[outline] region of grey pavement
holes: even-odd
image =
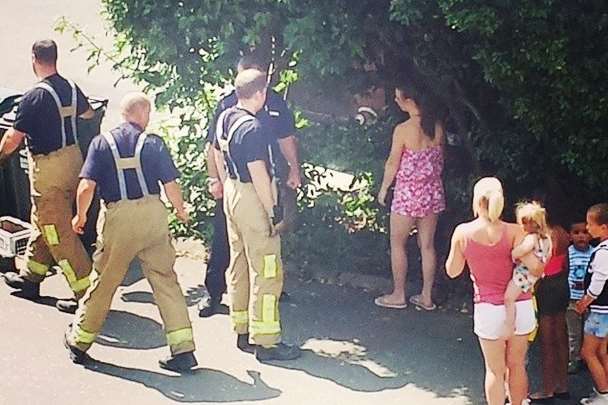
[[[470,316],[448,312],[423,313],[411,308],[404,311],[383,310],[373,305],[370,295],[361,290],[289,278],[288,287],[290,298],[281,308],[286,340],[302,345],[305,354],[299,360],[281,363],[263,364],[236,349],[228,315],[218,315],[205,319],[198,319],[196,305],[201,296],[199,285],[203,275],[204,261],[181,256],[176,267],[193,322],[199,366],[193,374],[182,376],[158,369],[156,361],[167,354],[161,320],[153,300],[150,288],[135,266],[117,293],[105,327],[89,353],[96,361],[86,368],[72,364],[62,344],[62,335],[72,316],[54,310],[54,299],[69,296],[69,290],[61,275],[52,276],[43,283],[42,298],[37,304],[15,296],[7,286],[0,284],[0,302],[2,325],[0,336],[0,403],[7,404],[111,404],[222,403],[303,404],[478,404],[482,385],[482,371],[480,354],[472,335]]]
[[[471,315],[445,309],[432,312],[419,311],[411,307],[405,310],[386,310],[374,306],[371,295],[361,289],[297,279],[292,273],[286,285],[291,298],[280,307],[286,340],[299,344],[304,350],[303,358],[288,362],[258,363],[253,356],[237,351],[228,315],[218,315],[204,319],[198,318],[196,305],[202,296],[201,282],[204,272],[202,255],[187,252],[202,252],[194,243],[179,244],[178,250],[187,255],[177,259],[176,270],[187,302],[194,329],[199,365],[193,374],[181,376],[158,368],[156,360],[168,354],[161,321],[148,284],[135,264],[117,292],[106,325],[89,353],[96,360],[86,368],[72,364],[62,344],[62,335],[72,316],[58,312],[53,306],[55,299],[69,297],[69,290],[61,275],[51,276],[42,286],[42,299],[36,303],[17,297],[4,283],[0,284],[0,355],[0,403],[5,404],[167,404],[183,403],[342,404],[381,404],[446,405],[482,404],[483,365],[477,342],[473,335]],[[571,380],[574,393],[579,397],[590,389],[587,376],[583,374]],[[529,362],[533,381],[538,386],[538,357],[534,350]]]

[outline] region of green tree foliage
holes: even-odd
[[[88,44],[94,62],[103,56],[110,57],[125,76],[140,82],[156,94],[157,105],[181,111],[181,124],[189,134],[173,141],[191,201],[205,213],[211,205],[203,191],[204,162],[197,160],[203,148],[202,129],[215,103],[217,89],[233,79],[235,63],[241,53],[254,48],[274,61],[276,89],[287,91],[290,84],[316,89],[322,97],[331,99],[338,94],[350,95],[377,87],[387,89],[387,103],[392,104],[392,85],[405,77],[413,77],[436,95],[449,112],[448,130],[457,134],[458,147],[449,147],[446,183],[452,216],[468,216],[470,180],[481,175],[496,174],[504,180],[512,200],[532,196],[533,190],[541,187],[571,211],[601,197],[602,186],[608,182],[608,138],[603,133],[608,127],[608,40],[608,3],[603,0],[324,0],[103,0],[104,12],[117,38],[115,49],[108,53]],[[364,230],[383,231],[382,217],[369,196],[382,171],[393,123],[403,117],[391,109],[376,125],[357,127],[345,122],[317,123],[309,116],[310,126],[302,131],[303,159],[315,165],[343,170],[371,183],[367,193],[333,190],[322,199],[307,199],[308,189],[302,193],[303,206],[315,206],[302,217],[320,229],[339,224],[345,238],[353,232],[352,223],[365,222]]]

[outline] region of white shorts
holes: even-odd
[[[487,303],[479,303],[474,305],[474,333],[479,337],[484,339],[493,340],[499,339],[504,329],[506,314],[504,305],[495,305]],[[535,330],[537,324],[532,300],[516,301],[516,323],[515,335],[526,335]]]

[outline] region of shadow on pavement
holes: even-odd
[[[94,360],[84,368],[95,372],[139,383],[148,388],[154,389],[169,399],[179,402],[223,402],[246,401],[259,401],[268,400],[280,396],[282,392],[277,389],[270,387],[262,380],[259,372],[250,370],[246,371],[251,378],[250,382],[242,381],[228,374],[221,371],[203,368],[196,369],[191,373],[178,376],[172,376],[140,369],[128,368]]]
[[[285,333],[285,340],[297,343],[304,349],[302,358],[292,362],[272,362],[273,366],[304,371],[310,375],[332,381],[351,390],[363,392],[376,392],[400,388],[410,385],[425,392],[431,392],[439,398],[459,398],[459,403],[466,402],[473,404],[482,403],[484,369],[479,347],[472,331],[472,322],[468,316],[452,312],[420,312],[411,306],[404,310],[389,310],[377,307],[373,303],[373,297],[363,291],[332,285],[319,285],[313,284],[299,284],[309,289],[290,290],[293,299],[281,305],[281,317]]]
[[[47,296],[41,296],[34,299],[23,296],[23,293],[19,290],[14,290],[10,292],[11,296],[21,299],[29,301],[33,303],[39,304],[51,307],[55,307],[56,304],[59,299],[55,297]]]
[[[96,337],[96,343],[107,346],[123,348],[138,349],[152,349],[166,346],[166,338],[162,326],[157,321],[131,313],[112,309],[109,313],[101,333]]]
[[[131,263],[128,271],[121,285],[121,286],[126,287],[130,286],[143,279],[144,276],[139,259],[135,258]]]
[[[153,294],[149,292],[139,291],[134,291],[132,292],[122,293],[121,297],[120,297],[122,301],[126,302],[143,303],[155,304],[155,302]]]

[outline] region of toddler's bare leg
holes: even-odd
[[[519,296],[521,292],[520,288],[511,280],[508,285],[505,293],[504,300],[505,309],[506,313],[504,330],[502,338],[508,338],[514,335],[515,331],[516,309],[516,301]]]

